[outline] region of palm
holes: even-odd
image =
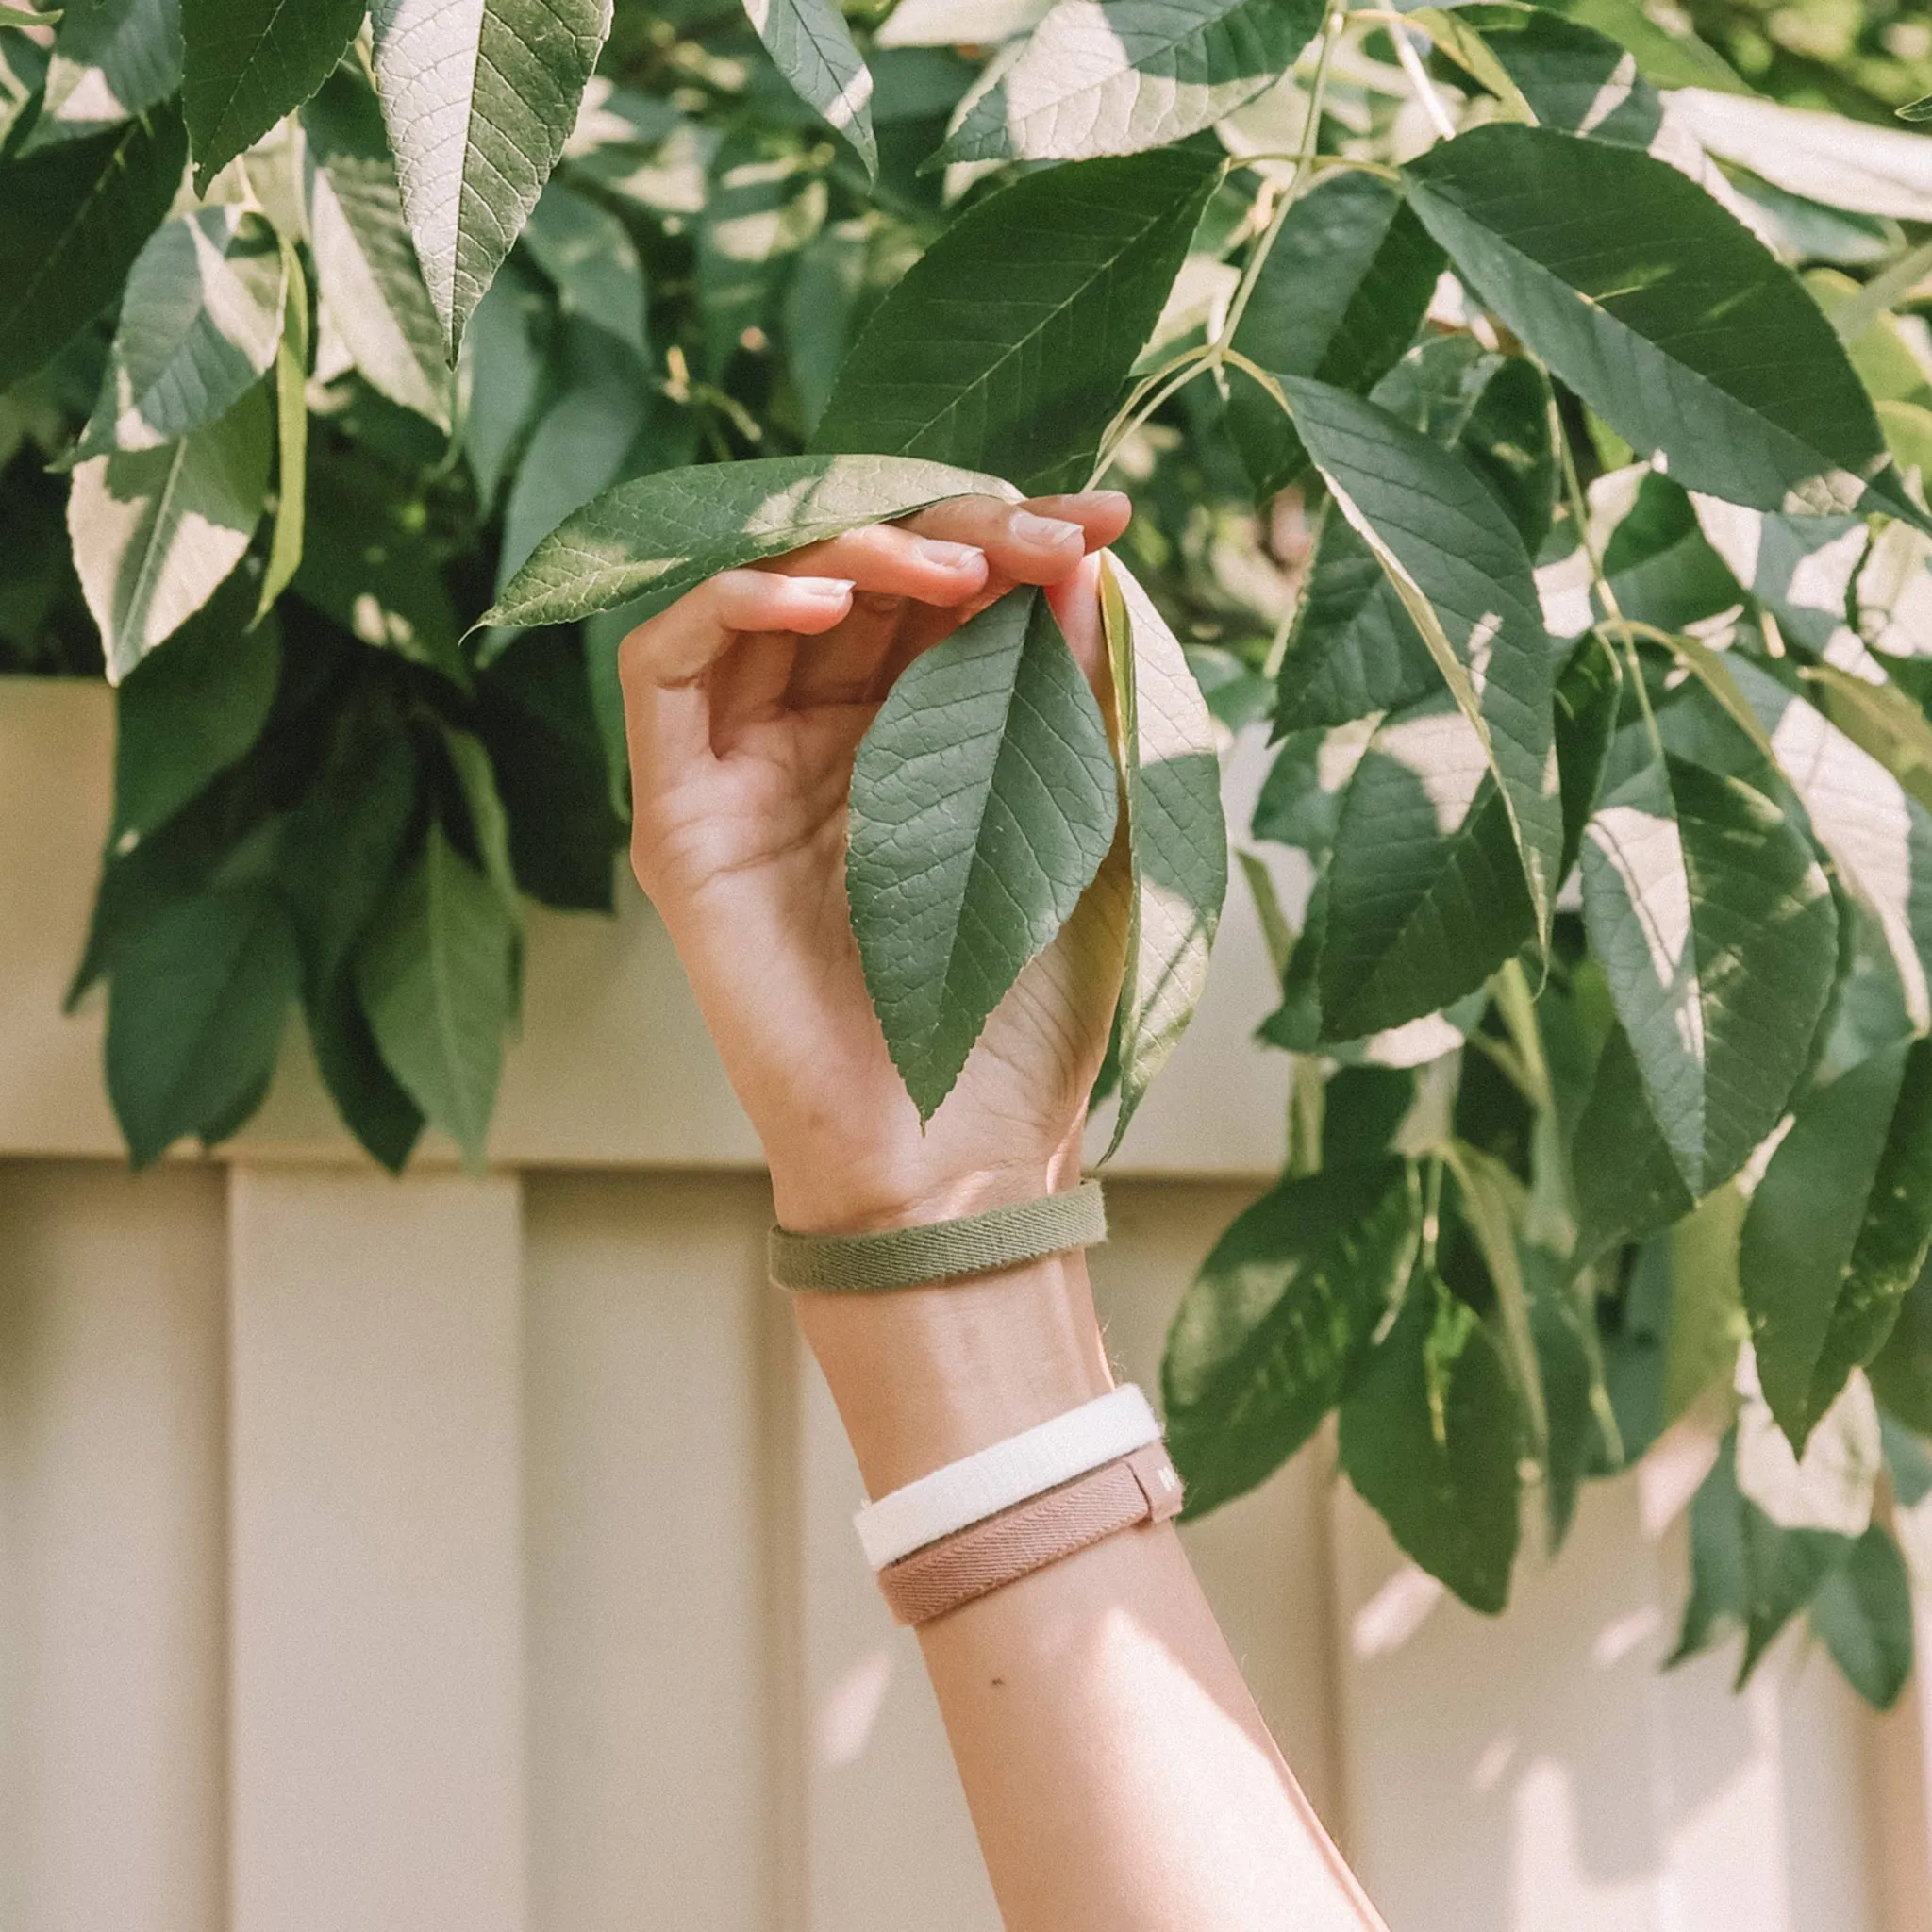
[[[954,1092],[923,1132],[874,1015],[847,911],[844,873],[848,794],[856,752],[897,671],[1006,588],[997,579],[948,607],[873,597],[821,631],[732,629],[718,638],[702,676],[670,701],[700,707],[707,754],[665,761],[662,771],[640,749],[637,868],[671,929],[739,1094],[770,1149],[789,1149],[789,1168],[808,1167],[816,1199],[832,1174],[852,1190],[856,1212],[927,1195],[932,1175],[1025,1168],[1041,1187],[1076,1157],[1083,1103],[1102,1057],[1124,942],[1125,892],[1109,870],[1056,943],[1033,963],[991,1020]]]

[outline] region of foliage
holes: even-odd
[[[1039,597],[1006,599],[902,676],[858,758],[847,879],[857,939],[888,1043],[923,1114],[941,1108],[988,1014],[1108,863],[1130,884],[1130,958],[1108,1061],[1119,1135],[1192,1012],[1228,881],[1218,755],[1265,718],[1275,750],[1240,858],[1282,972],[1261,1047],[1295,1055],[1288,1171],[1220,1241],[1180,1304],[1163,1373],[1170,1434],[1197,1514],[1251,1489],[1336,1414],[1340,1464],[1412,1558],[1482,1611],[1504,1606],[1528,1501],[1560,1544],[1584,1480],[1624,1469],[1672,1426],[1720,1445],[1690,1518],[1694,1578],[1679,1655],[1741,1630],[1744,1673],[1800,1611],[1864,1696],[1890,1700],[1911,1660],[1907,1570],[1887,1522],[1927,1497],[1932,1407],[1932,142],[1903,125],[1932,92],[1932,33],[1890,0],[1828,12],[1781,0],[1573,0],[1353,12],[1311,0],[906,0],[894,9],[818,0],[482,0],[470,9],[100,0],[0,19],[0,659],[16,671],[105,673],[119,688],[114,820],[75,998],[108,982],[107,1081],[136,1162],[234,1132],[262,1097],[294,1006],[345,1123],[391,1169],[432,1123],[478,1161],[521,989],[523,901],[606,910],[627,808],[614,655],[625,629],[710,573],[971,490],[1040,492],[1122,480],[1139,514],[1103,577],[1109,688],[1095,697]]]

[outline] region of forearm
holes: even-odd
[[[1171,1526],[1123,1532],[944,1616],[922,1630],[923,1648],[1008,1932],[1171,1932],[1211,1925],[1218,1932],[1361,1932],[1379,1924],[1322,1830],[1266,1731]],[[1088,1401],[1112,1384],[1079,1254],[951,1286],[875,1297],[800,1296],[799,1317],[825,1372],[873,1496]]]

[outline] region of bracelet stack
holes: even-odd
[[[1169,1520],[1182,1508],[1182,1485],[1162,1442],[1159,1424],[1141,1391],[1130,1384],[920,1478],[864,1507],[855,1519],[862,1547],[892,1611],[902,1624],[922,1624],[1124,1530]],[[771,1278],[785,1289],[818,1292],[879,1292],[931,1285],[1017,1265],[1106,1240],[1107,1225],[1100,1184],[1091,1180],[1072,1191],[927,1225],[852,1235],[800,1234],[774,1227],[768,1242]]]
[[[1159,1426],[1141,1391],[1127,1384],[1084,1406],[930,1474],[862,1508],[854,1521],[887,1603],[900,1623],[920,1625],[1125,1529],[1170,1520],[1182,1507],[1182,1485],[1160,1439]]]

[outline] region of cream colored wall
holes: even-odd
[[[58,1018],[106,810],[105,694],[84,686],[0,686],[0,1925],[8,1932],[993,1932],[996,1922],[912,1641],[884,1615],[845,1524],[859,1487],[828,1402],[758,1264],[768,1197],[651,915],[631,895],[624,921],[539,920],[526,1038],[513,1058],[491,1179],[466,1181],[434,1160],[398,1185],[352,1160],[294,1052],[262,1121],[223,1157],[126,1176],[98,1086],[99,1012]],[[1657,1676],[1682,1592],[1683,1532],[1668,1462],[1592,1492],[1559,1565],[1528,1564],[1509,1615],[1492,1624],[1442,1602],[1330,1473],[1320,1443],[1257,1492],[1185,1533],[1257,1693],[1309,1789],[1405,1932],[1926,1932],[1926,1729],[1919,1704],[1875,1725],[1822,1659],[1789,1641],[1742,1701],[1717,1658]],[[1115,1238],[1095,1262],[1110,1342],[1124,1371],[1151,1383],[1178,1285],[1277,1158],[1283,1063],[1243,1044],[1267,992],[1257,937],[1238,918],[1208,1011],[1109,1189]]]

